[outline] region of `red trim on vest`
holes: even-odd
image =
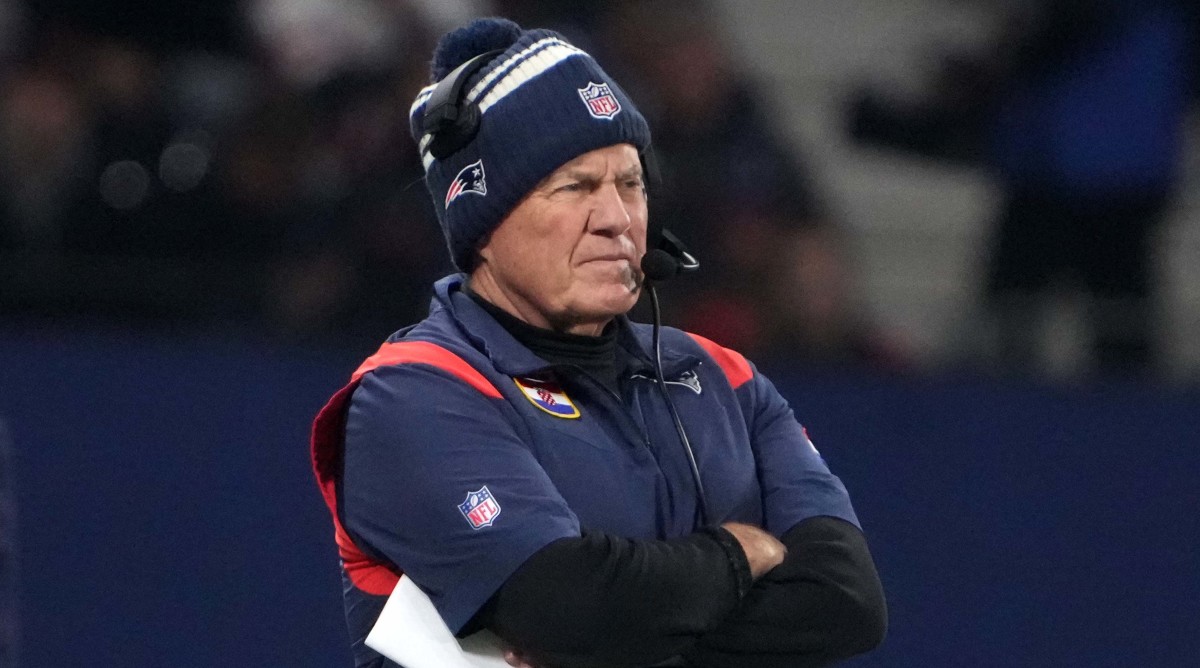
[[[456,354],[431,342],[407,342],[385,343],[377,352],[366,360],[352,375],[351,382],[357,381],[366,373],[378,367],[408,363],[419,363],[428,364],[448,372],[466,382],[486,396],[499,399],[503,396],[482,374]]]
[[[335,540],[343,567],[355,587],[368,594],[380,596],[390,595],[396,586],[401,573],[370,558],[353,543],[338,518],[335,476],[340,464],[344,435],[346,411],[350,397],[358,384],[357,379],[336,393],[318,414],[313,424],[312,441],[312,457],[315,475],[324,500],[331,513],[335,531]]]
[[[344,569],[355,587],[368,594],[386,596],[392,593],[402,572],[373,560],[356,546],[338,519],[335,481],[343,451],[346,416],[351,395],[365,374],[379,367],[410,363],[428,364],[448,372],[490,397],[501,398],[499,391],[480,373],[457,355],[435,344],[424,342],[386,343],[354,372],[349,383],[335,394],[316,416],[312,429],[311,454],[315,477],[325,502],[331,513],[335,530],[335,539]]]
[[[725,348],[706,338],[696,334],[688,333],[708,354],[720,367],[726,376],[731,386],[736,389],[753,378],[754,372],[748,361],[738,352]]]

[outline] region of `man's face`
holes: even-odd
[[[641,165],[636,148],[626,143],[586,152],[557,169],[534,188],[499,225],[479,252],[481,261],[472,275],[472,288],[481,296],[534,326],[582,334],[596,335],[612,317],[627,312],[636,302],[641,281],[640,260],[645,251],[647,204]]]

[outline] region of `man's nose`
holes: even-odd
[[[589,215],[588,224],[589,231],[607,236],[619,236],[630,229],[632,222],[628,204],[622,197],[615,183],[605,183],[593,195],[592,207]]]

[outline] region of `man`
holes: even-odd
[[[401,572],[426,591],[448,627],[460,635],[488,627],[510,646],[509,663],[530,667],[709,666],[816,666],[869,649],[880,642],[887,622],[879,581],[845,489],[826,467],[772,384],[738,353],[670,328],[661,330],[662,385],[656,379],[651,328],[625,319],[642,291],[648,220],[642,154],[650,143],[649,128],[628,97],[588,55],[549,30],[524,31],[511,22],[486,18],[443,37],[434,59],[434,85],[419,93],[411,115],[433,197],[454,262],[463,272],[438,281],[430,317],[393,335],[321,412],[314,426],[313,456],[318,479],[333,514],[344,576],[347,614],[358,666],[390,665],[363,643]],[[469,118],[477,104],[478,127],[429,123],[457,82],[464,83],[453,118]],[[451,71],[482,53],[479,71]]]

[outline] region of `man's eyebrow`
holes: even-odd
[[[585,182],[592,182],[600,180],[593,171],[583,168],[575,168],[561,171],[552,174],[547,177],[544,184],[557,179],[566,179]],[[634,177],[641,178],[643,175],[643,171],[640,165],[633,165],[614,174],[614,179],[618,181]]]
[[[580,168],[576,168],[574,169],[569,169],[559,173],[558,176],[576,180],[596,180],[597,178],[592,171]]]
[[[640,165],[633,165],[628,168],[617,173],[615,177],[619,180],[635,177],[641,178],[643,175],[643,170]]]

